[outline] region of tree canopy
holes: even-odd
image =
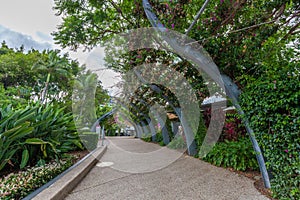
[[[256,77],[268,70],[263,63],[273,55],[281,56],[288,60],[299,56],[299,51],[294,51],[300,47],[298,39],[299,27],[300,3],[295,0],[273,0],[269,1],[261,0],[254,1],[238,0],[212,0],[188,35],[195,40],[206,49],[222,72],[229,76],[242,88],[251,77]],[[57,14],[63,16],[63,22],[53,34],[57,43],[64,47],[76,49],[80,46],[90,49],[105,42],[116,35],[132,29],[151,26],[147,19],[143,9],[141,1],[105,1],[83,0],[78,1],[66,0],[55,0],[55,7]],[[187,30],[203,3],[201,0],[193,1],[154,1],[150,1],[159,19],[165,27],[183,33]],[[106,45],[108,51],[106,57],[107,65],[119,72],[123,72],[142,62],[146,62],[150,53],[151,62],[156,61],[164,63],[172,61],[178,57],[167,52],[160,52],[151,49],[131,52],[126,55],[121,55]],[[279,55],[280,51],[289,51],[289,54]]]

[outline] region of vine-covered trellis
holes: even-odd
[[[199,47],[195,41],[191,42],[187,40],[187,37],[182,37],[180,40],[168,32],[168,29],[163,26],[152,10],[152,8],[148,0],[143,0],[143,6],[147,17],[151,24],[162,37],[164,41],[168,43],[172,50],[180,56],[196,65],[200,70],[205,72],[208,76],[226,92],[226,94],[230,99],[239,114],[244,117],[243,121],[252,143],[253,148],[256,153],[256,156],[263,179],[265,187],[270,188],[270,182],[263,155],[253,132],[248,121],[244,116],[245,116],[244,112],[239,104],[239,96],[241,92],[236,84],[229,77],[224,74],[220,74],[219,69],[204,49]],[[165,100],[172,108],[179,118],[184,130],[187,142],[187,146],[189,155],[196,155],[196,146],[192,131],[185,116],[180,107],[174,105],[175,102],[169,99],[169,97],[163,94],[162,90],[159,86],[148,83],[138,71],[135,71],[135,77],[138,79],[140,83],[148,85],[148,88]],[[135,120],[126,115],[121,115],[134,126],[138,136],[140,137],[144,133],[151,133],[152,137],[155,138],[155,132],[153,123],[147,114],[138,107],[131,103],[130,105],[131,111],[124,102],[120,101],[118,103],[121,108],[127,110],[137,119],[142,116],[142,120]],[[210,0],[206,0],[205,2],[197,14],[194,20],[186,31],[185,36],[187,36],[206,7]],[[99,118],[92,128],[92,131],[95,131],[95,126],[104,118],[115,113],[117,109],[116,109]],[[143,103],[143,106],[150,107],[143,99],[139,98],[139,103]],[[200,156],[206,154],[205,147],[201,147]],[[168,142],[168,138],[164,138],[164,141]],[[214,109],[214,105],[212,103],[212,109]],[[167,131],[163,134],[167,135]]]
[[[253,147],[255,151],[259,166],[264,182],[266,188],[271,188],[269,177],[262,152],[255,137],[254,133],[249,124],[248,120],[244,118],[243,121],[247,131],[250,137]],[[225,87],[227,95],[231,100],[233,104],[236,108],[238,113],[242,116],[245,116],[244,112],[238,102],[240,92],[237,85],[226,75],[222,74],[222,80],[214,80],[218,83],[224,82]],[[146,15],[153,27],[157,28],[157,31],[166,32],[167,30],[160,22],[156,15],[152,12],[152,8],[148,0],[143,0],[143,5]],[[192,59],[197,60],[197,56],[202,58],[201,52],[194,49],[192,46],[188,45],[189,49],[187,51],[192,58]],[[186,33],[187,35],[209,2],[209,0],[206,0],[205,2],[187,31]],[[179,48],[183,46],[177,42],[172,38],[168,38],[166,40],[172,40],[171,46],[174,48]],[[207,72],[207,74],[211,76],[214,72]],[[186,49],[188,47],[182,47]],[[213,75],[212,78],[216,78]]]

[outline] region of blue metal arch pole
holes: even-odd
[[[149,118],[149,117],[142,113],[141,112],[142,116],[144,116],[146,120],[149,125],[149,130],[147,130],[145,122],[137,123],[136,123],[139,130],[138,133],[139,133],[138,136],[140,138],[144,132],[144,134],[152,133],[151,134],[152,136],[156,134],[155,129],[153,125],[153,124]],[[135,111],[135,114],[134,112],[130,112],[133,114],[137,117],[139,116],[136,113],[140,112],[139,111],[134,104],[131,103],[130,105],[132,106]],[[125,108],[127,107],[120,101],[118,101],[118,104]]]
[[[245,116],[245,114],[238,102],[238,97],[240,92],[237,85],[227,76],[226,75],[222,75],[226,89],[227,94],[230,98],[231,99],[233,104],[236,108],[238,113],[244,118],[243,121],[249,136],[252,143],[253,148],[256,153],[256,157],[259,165],[260,171],[262,175],[264,183],[265,188],[271,188],[270,180],[269,177],[262,152],[256,139],[255,136],[254,132],[250,126],[248,120]]]
[[[165,145],[169,144],[170,140],[169,134],[168,132],[167,125],[157,112],[153,111],[155,113],[153,113],[155,117],[161,125],[162,124],[163,124],[162,131],[163,141]],[[146,103],[143,99],[137,98],[139,102],[145,106],[147,106],[149,109],[149,104]],[[155,138],[152,137],[152,140],[155,141]]]
[[[271,188],[269,176],[267,172],[267,171],[263,155],[256,139],[247,119],[244,119],[244,124],[249,135],[252,143],[253,147],[257,154],[257,159],[263,179],[264,183],[265,188]],[[240,115],[241,113],[244,117],[244,112],[238,102],[237,85],[228,77],[226,75],[222,75],[222,80],[215,79],[217,80],[214,80],[218,83],[224,82],[226,91],[227,91],[228,95],[231,99],[237,110]],[[148,19],[152,25],[152,26],[157,28],[162,32],[166,31],[166,30],[154,13],[152,12],[152,8],[148,0],[143,0],[143,7]],[[197,60],[196,56],[202,57],[201,56],[201,55],[192,49],[190,51],[191,55],[190,56],[193,60]],[[198,17],[198,14],[193,23],[198,19],[201,13],[202,13],[206,6],[209,1],[206,1],[199,12],[199,16]],[[176,42],[172,41],[173,43],[174,48],[180,48],[180,45],[176,44]],[[209,69],[205,69],[207,73],[211,75],[215,73],[214,71],[209,71]],[[193,24],[189,27],[189,31],[191,29]]]
[[[114,109],[106,113],[96,120],[96,121],[91,128],[91,132],[96,132],[96,126],[100,124],[101,121],[108,117],[112,115],[116,112],[116,109]]]
[[[180,108],[175,106],[173,102],[165,95],[164,95],[162,90],[156,85],[151,84],[147,83],[147,82],[137,70],[134,71],[138,79],[143,83],[148,85],[150,89],[158,94],[160,94],[169,104],[173,109],[179,118],[181,123],[184,130],[185,135],[187,144],[188,154],[192,156],[193,156],[197,154],[197,146],[195,141],[194,134],[183,114]]]

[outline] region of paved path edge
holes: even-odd
[[[107,146],[103,146],[90,153],[89,156],[85,160],[62,176],[61,178],[57,180],[51,185],[42,191],[33,198],[31,199],[36,200],[51,200],[60,200],[65,198],[76,186],[86,175],[96,164],[102,156],[103,156],[107,149]]]

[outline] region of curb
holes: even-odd
[[[65,198],[78,184],[95,165],[107,150],[107,146],[103,146],[105,147],[98,148],[93,151],[84,158],[82,162],[78,161],[81,162],[76,166],[68,171],[64,174],[57,180],[49,186],[40,192],[35,196],[30,199],[37,200],[60,200]]]

